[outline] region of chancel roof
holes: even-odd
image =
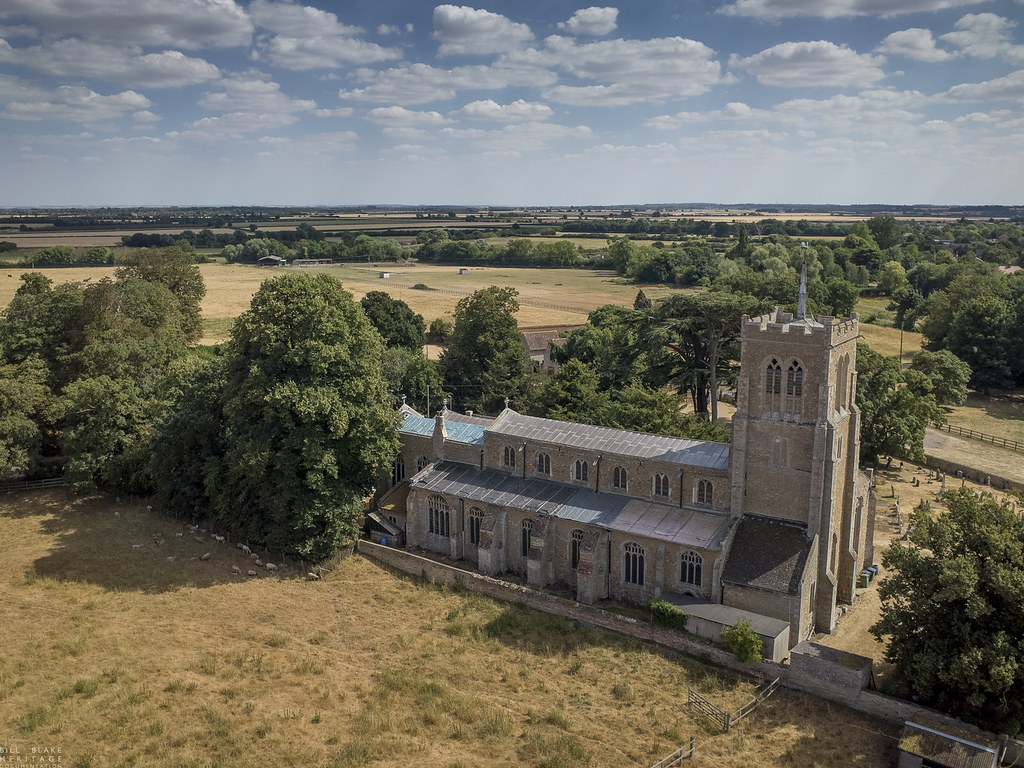
[[[410,482],[414,489],[450,495],[473,501],[595,525],[633,535],[708,550],[718,550],[734,520],[725,514],[657,503],[618,494],[598,493],[591,489],[530,477],[524,477],[492,468],[479,469],[473,466],[454,462],[439,462],[425,470]]]
[[[721,470],[728,469],[729,446],[725,444],[648,434],[522,415],[507,408],[487,429],[488,433],[519,439],[540,441],[588,451],[593,451],[637,458],[672,462],[690,466]]]
[[[722,578],[724,582],[794,595],[799,594],[800,583],[810,553],[811,543],[802,527],[758,517],[744,516],[738,528]]]

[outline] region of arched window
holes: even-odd
[[[670,492],[668,475],[656,473],[654,477],[654,496],[668,497]]]
[[[680,581],[685,584],[697,587],[702,587],[702,571],[703,559],[698,553],[691,551],[687,551],[681,554],[681,570]]]
[[[840,359],[837,371],[836,392],[835,411],[849,407],[848,397],[850,377],[849,368],[849,355],[847,354]]]
[[[523,519],[521,526],[521,556],[525,558],[529,555],[530,541],[534,524],[534,520],[530,519]]]
[[[841,459],[843,455],[843,441],[842,436],[837,436],[836,451],[835,459]]]
[[[628,491],[628,479],[627,470],[623,467],[615,467],[613,471],[613,487],[624,491]]]
[[[476,507],[469,508],[469,541],[471,545],[478,545],[480,541],[480,530],[483,514],[482,510]]]
[[[417,473],[421,471],[429,465],[430,461],[428,457],[424,456],[419,456],[416,461],[416,469]]]
[[[435,535],[447,537],[450,531],[450,512],[448,504],[444,497],[437,495],[433,495],[428,498],[428,532]]]
[[[701,504],[712,505],[713,503],[713,494],[714,490],[712,482],[708,480],[699,480],[697,487],[697,502]]]
[[[589,469],[587,461],[578,459],[574,463],[574,469],[573,476],[576,481],[588,481],[588,471]]]
[[[509,446],[505,446],[503,454],[503,465],[508,468],[515,469],[516,465],[516,448]]]
[[[625,544],[624,550],[623,571],[623,582],[640,586],[644,585],[645,567],[645,563],[644,548],[633,542]]]
[[[832,538],[832,548],[830,560],[830,571],[834,574],[836,573],[839,543],[838,534],[833,533]]]
[[[571,536],[571,568],[575,570],[578,567],[580,559],[580,547],[585,531],[578,529],[572,531]]]
[[[787,374],[787,380],[786,395],[794,397],[802,397],[803,375],[802,367],[798,362],[794,361],[789,367]]]
[[[392,484],[396,485],[403,481],[405,477],[405,465],[403,456],[398,456],[393,460],[392,471]]]
[[[551,471],[550,456],[545,453],[539,453],[537,457],[537,470],[538,474],[546,475],[550,475]]]
[[[766,371],[766,382],[765,393],[771,395],[781,393],[781,380],[782,370],[781,366],[777,360],[773,359],[768,365]]]

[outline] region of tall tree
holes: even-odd
[[[723,369],[738,357],[737,343],[739,336],[741,319],[744,314],[754,315],[762,308],[760,302],[748,295],[719,292],[701,292],[675,295],[659,303],[652,313],[654,335],[676,356],[676,377],[693,396],[696,412],[706,414],[710,406],[711,422],[717,421],[717,392]]]
[[[972,373],[969,365],[947,350],[932,353],[924,349],[915,355],[910,368],[925,374],[932,381],[933,393],[938,404],[958,406],[965,402],[968,394],[968,385]]]
[[[894,541],[883,556],[883,565],[892,572],[878,587],[882,604],[881,617],[870,631],[886,644],[885,658],[896,665],[901,682],[928,705],[1014,735],[1024,727],[1024,518],[989,495],[978,500],[969,489],[955,489],[941,497],[949,511],[940,514],[926,507],[912,514],[908,546]]]
[[[396,412],[390,403],[380,368],[382,340],[351,296],[328,274],[291,274],[266,281],[253,298],[250,309],[237,319],[225,351],[224,452],[216,509],[219,521],[239,536],[312,560],[324,559],[356,532],[363,513],[363,500],[375,483],[377,467],[388,465],[397,451]]]
[[[424,318],[412,310],[406,302],[394,299],[387,293],[380,291],[370,291],[359,302],[371,323],[379,331],[387,347],[400,346],[419,352],[423,348],[426,328]]]
[[[179,246],[158,249],[134,251],[125,256],[123,264],[115,273],[119,281],[135,278],[148,282],[161,284],[167,288],[176,299],[181,317],[182,330],[188,343],[198,341],[202,336],[202,324],[199,305],[206,292],[204,281],[192,254]]]
[[[858,344],[856,361],[857,379],[856,403],[861,412],[861,460],[872,463],[882,454],[920,460],[924,458],[923,442],[926,428],[934,421],[943,421],[945,417],[931,393],[932,387],[930,379],[921,372],[912,370],[904,371],[895,357],[885,357],[863,344]]]
[[[456,393],[463,405],[485,413],[494,413],[500,410],[506,397],[515,399],[522,390],[526,373],[526,352],[519,333],[514,315],[520,307],[515,298],[519,293],[513,288],[490,286],[458,301],[454,314],[454,324],[448,347],[441,358],[446,386],[457,387]]]

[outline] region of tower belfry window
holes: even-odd
[[[790,396],[798,397],[802,396],[803,378],[803,373],[802,368],[799,363],[794,363],[789,366],[787,374],[787,388],[786,393]]]
[[[766,375],[766,394],[779,394],[781,391],[781,375],[782,371],[781,366],[778,361],[773,359],[767,366]]]

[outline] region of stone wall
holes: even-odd
[[[989,473],[950,461],[932,456],[926,455],[925,465],[933,469],[937,469],[947,474],[947,488],[951,489],[959,486],[956,481],[963,477],[980,484],[989,485],[996,489],[1004,490],[1013,488],[1024,491],[1024,483]]]

